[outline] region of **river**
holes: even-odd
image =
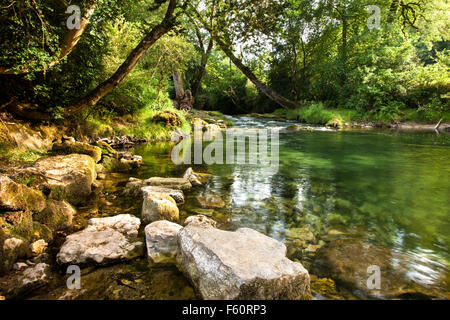
[[[186,195],[186,203],[179,211],[183,219],[191,214],[206,213],[219,222],[219,228],[234,230],[240,227],[250,227],[286,243],[288,247],[288,258],[302,262],[308,270],[314,262],[314,254],[305,254],[304,248],[296,248],[299,242],[292,241],[293,231],[306,230],[313,234],[313,240],[308,239],[311,244],[321,246],[340,238],[358,239],[401,254],[406,260],[402,270],[403,276],[411,281],[442,292],[449,291],[450,243],[450,136],[431,132],[399,132],[383,130],[359,130],[339,131],[316,127],[311,130],[289,131],[283,129],[293,124],[269,119],[245,117],[234,117],[235,128],[268,129],[277,130],[279,135],[279,164],[277,170],[258,164],[224,164],[174,165],[170,154],[173,144],[163,142],[140,145],[133,152],[143,156],[144,164],[133,176],[140,178],[181,176],[186,168],[192,166],[195,171],[209,173],[213,175],[205,187],[198,188]],[[149,283],[151,294],[144,295],[128,294],[125,298],[145,298],[149,299],[192,298],[193,294],[181,274],[172,269],[149,269],[144,260],[123,265],[130,269],[125,274],[140,272]],[[220,196],[227,203],[224,207],[211,210],[200,209],[195,197],[213,194]],[[118,213],[134,213],[139,216],[139,204],[132,201],[118,204]],[[117,199],[128,175],[122,175],[119,184],[110,187],[110,193]],[[355,297],[351,293],[339,295],[343,299]],[[103,292],[89,298],[104,298]],[[101,215],[108,215],[113,212],[104,211]],[[125,297],[118,292],[119,299]]]

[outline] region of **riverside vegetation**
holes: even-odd
[[[63,1],[8,1],[1,6],[0,99],[0,298],[63,299],[400,299],[449,299],[449,173],[450,139],[448,3],[442,0],[424,1],[387,0],[367,1],[340,0],[238,1],[144,1],[80,0],[80,29],[67,29],[69,14]],[[201,123],[204,132],[230,127],[278,130],[280,137],[280,164],[277,173],[257,165],[174,165],[169,156],[174,145],[190,134],[194,123]],[[80,266],[83,286],[78,291],[66,287],[68,265]],[[374,290],[367,288],[368,268],[371,264],[381,267],[382,288]],[[381,16],[367,6],[378,6]]]

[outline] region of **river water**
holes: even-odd
[[[234,117],[235,128],[276,130],[279,136],[278,148],[279,152],[279,164],[277,168],[259,164],[219,164],[175,165],[170,158],[174,143],[152,143],[138,146],[133,152],[143,156],[144,164],[133,176],[140,178],[181,176],[186,168],[192,166],[195,171],[213,175],[206,185],[186,194],[186,204],[179,209],[182,219],[193,214],[204,213],[217,220],[221,229],[234,230],[240,227],[249,227],[284,242],[288,248],[288,257],[302,263],[309,270],[314,262],[314,252],[305,252],[305,247],[311,245],[319,247],[341,238],[353,238],[402,254],[403,266],[401,277],[448,295],[450,268],[450,135],[429,132],[399,132],[375,130],[337,131],[319,127],[308,130],[293,131],[285,130],[291,123],[251,117]],[[87,291],[83,298],[180,299],[195,297],[191,287],[176,269],[148,268],[145,258],[135,262],[120,265],[114,269],[93,272],[92,278],[99,283],[95,290]],[[129,175],[121,175],[119,184],[106,190],[113,196],[118,211],[106,211],[110,206],[99,207],[102,216],[122,213],[133,213],[139,216],[141,200],[122,201],[121,190]],[[218,195],[225,201],[225,207],[211,209],[200,208],[196,196]],[[132,290],[125,286],[120,287],[121,281],[135,281],[145,288]],[[348,288],[340,290],[338,285],[338,298],[356,298]],[[105,286],[112,277],[118,286]],[[52,293],[44,298],[54,298],[58,293]],[[295,241],[300,229],[301,242]],[[245,153],[256,152],[248,146]],[[353,258],[357,262],[359,258],[356,254]]]

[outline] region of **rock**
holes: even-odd
[[[314,253],[322,247],[321,245],[311,245],[311,244],[307,246],[305,250],[306,253]]]
[[[53,144],[52,149],[53,151],[62,153],[67,154],[83,154],[91,156],[95,162],[100,162],[102,155],[102,150],[100,147],[91,145],[87,143],[79,142],[69,140],[65,140],[61,143],[57,143]]]
[[[12,267],[15,262],[20,258],[25,257],[28,251],[27,244],[21,239],[16,238],[12,237],[5,240],[4,241],[0,251],[0,274],[9,271]]]
[[[118,158],[118,152],[107,143],[104,141],[100,140],[96,142],[97,146],[102,150],[102,155],[104,156],[108,156],[114,158]]]
[[[169,196],[174,199],[177,204],[183,204],[184,202],[184,195],[182,190],[168,188],[152,186],[148,186],[143,188],[141,191],[144,192],[153,192],[165,194]]]
[[[208,194],[206,195],[202,195],[196,196],[197,203],[202,207],[205,208],[223,208],[225,205],[225,203],[220,196],[212,194]]]
[[[179,225],[165,220],[159,220],[161,221],[156,221],[150,224],[145,227],[145,232],[147,249],[148,257],[153,264],[161,264],[174,263],[177,250],[177,234],[183,227]]]
[[[76,210],[68,202],[64,201],[48,200],[46,208],[41,212],[33,216],[33,220],[40,222],[48,227],[53,231],[58,231],[72,226],[72,221],[73,217],[76,213]]]
[[[0,174],[0,209],[16,211],[21,210],[28,210],[34,212],[38,212],[42,211],[45,207],[45,197],[41,191],[35,190],[24,185],[15,182],[6,176]]]
[[[48,198],[56,200],[65,200],[74,205],[82,204],[92,192],[92,185],[96,178],[96,167],[94,159],[88,155],[76,154],[65,155],[42,158],[36,162],[33,166],[20,171],[16,178],[25,177],[32,180],[31,185],[43,191],[48,194]]]
[[[196,175],[191,167],[187,169],[183,175],[184,180],[185,179],[188,179],[190,183],[194,186],[198,186],[202,185],[202,183]]]
[[[32,291],[44,286],[48,284],[49,280],[51,279],[50,266],[44,263],[39,263],[35,265],[27,268],[22,272],[16,275],[8,276],[1,280],[2,284],[0,288],[0,294],[3,295],[8,299],[15,299],[20,298],[28,294]]]
[[[146,180],[146,183],[151,186],[159,186],[169,188],[184,190],[189,190],[192,186],[188,179],[180,178],[169,178],[153,177]]]
[[[208,226],[217,227],[217,222],[203,215],[196,215],[194,216],[190,216],[187,218],[185,220],[183,225],[186,226],[190,224],[196,224],[202,226]]]
[[[153,116],[152,121],[156,123],[161,123],[164,127],[173,128],[177,127],[181,127],[182,123],[181,119],[180,118],[176,113],[169,111],[163,111]]]
[[[167,220],[177,222],[179,219],[179,210],[174,199],[166,194],[154,192],[150,191],[143,187],[143,195],[144,199],[142,209],[142,217],[143,221],[147,223],[159,220]]]
[[[288,126],[286,129],[286,130],[291,131],[298,131],[302,130],[302,126],[296,125],[290,125],[292,126]]]
[[[108,173],[117,172],[127,172],[132,171],[140,167],[143,162],[142,157],[138,155],[134,155],[128,151],[123,152],[118,152],[117,156],[111,157],[107,156],[103,158],[101,164],[104,169],[102,172],[110,172]]]
[[[30,249],[31,253],[35,256],[37,256],[43,253],[46,249],[48,245],[48,244],[45,240],[41,239],[34,242],[30,245]]]
[[[111,217],[101,218],[93,218],[89,220],[87,228],[79,232],[69,235],[60,250],[57,256],[57,262],[62,265],[69,264],[86,264],[90,263],[99,264],[106,264],[120,260],[128,260],[136,257],[142,254],[142,242],[137,241],[138,230],[140,225],[140,220],[133,216],[126,214]]]
[[[424,285],[420,285],[419,279],[410,278],[417,274],[417,271],[412,270],[412,266],[418,266],[421,274],[425,275],[420,267],[421,261],[413,261],[413,257],[396,252],[386,248],[366,243],[358,239],[341,239],[330,242],[317,251],[316,257],[312,266],[311,272],[320,277],[331,278],[341,285],[353,291],[354,294],[362,298],[372,297],[373,298],[378,298],[425,297],[450,298],[449,295],[438,291]],[[381,290],[368,289],[367,282],[368,278],[373,274],[368,272],[368,266],[376,266],[380,267],[381,285]],[[431,282],[435,282],[434,287],[445,286],[445,275],[433,273],[426,276],[437,278],[427,280]]]
[[[307,228],[294,228],[286,230],[285,234],[287,238],[291,239],[295,239],[307,242],[313,242],[315,241],[315,237],[313,233]]]
[[[178,241],[177,266],[190,280],[204,299],[311,299],[309,275],[300,263],[293,262],[286,258],[286,247],[281,243],[254,230],[246,228],[239,229],[235,232],[223,231],[209,226],[205,227],[194,224],[189,224],[178,233]]]
[[[163,187],[151,186],[148,185],[148,180],[141,180],[133,178],[130,178],[129,182],[126,185],[124,189],[124,194],[130,196],[141,196],[143,193],[142,189],[145,188],[146,192],[153,192],[162,193],[167,195],[171,197],[175,200],[177,204],[184,204],[184,195],[182,190],[176,189],[167,188]]]
[[[28,266],[26,263],[20,262],[16,262],[18,263],[14,263],[13,268],[13,270],[20,271],[25,269],[29,267]]]

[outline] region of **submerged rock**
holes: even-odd
[[[315,237],[313,233],[307,228],[293,228],[291,229],[287,229],[285,233],[286,237],[290,239],[294,239],[307,242],[311,242],[315,241]]]
[[[161,221],[156,221],[146,226],[145,231],[147,251],[148,257],[151,262],[155,264],[161,264],[174,263],[177,250],[177,234],[183,227],[179,225],[165,220],[159,220]]]
[[[372,297],[377,298],[426,297],[450,298],[435,290],[419,285],[417,281],[408,277],[416,273],[412,268],[414,264],[413,258],[389,249],[366,243],[361,240],[355,239],[339,239],[331,242],[319,249],[311,270],[312,273],[321,277],[332,278],[339,284],[349,288],[355,294],[362,298]],[[380,269],[380,290],[368,288],[367,281],[373,273],[368,271],[369,266],[378,266]],[[438,282],[443,281],[440,279],[433,279]]]
[[[204,299],[311,299],[309,275],[300,263],[293,262],[286,258],[286,247],[281,243],[254,230],[246,228],[239,229],[235,232],[223,231],[209,226],[205,227],[194,224],[189,224],[179,232],[178,237],[179,250],[177,256],[177,265],[190,280]]]
[[[179,219],[179,210],[174,199],[166,194],[155,192],[145,188],[143,188],[143,195],[144,199],[142,209],[142,217],[143,221],[147,223],[160,220],[167,220],[177,222]]]
[[[126,214],[111,217],[101,218],[94,218],[89,220],[87,228],[79,232],[69,235],[66,240],[57,256],[57,262],[60,264],[85,264],[89,263],[100,264],[105,264],[120,260],[128,260],[141,255],[143,246],[142,242],[137,241],[138,230],[140,225],[140,220],[136,217]]]
[[[196,196],[197,204],[204,208],[223,208],[225,205],[225,203],[221,197],[217,195],[211,194],[205,194],[207,195],[202,195]]]
[[[26,211],[39,212],[43,210],[46,205],[46,201],[45,197],[41,191],[35,190],[24,185],[15,182],[6,176],[0,174],[0,209],[6,210],[19,211],[19,210]]]

